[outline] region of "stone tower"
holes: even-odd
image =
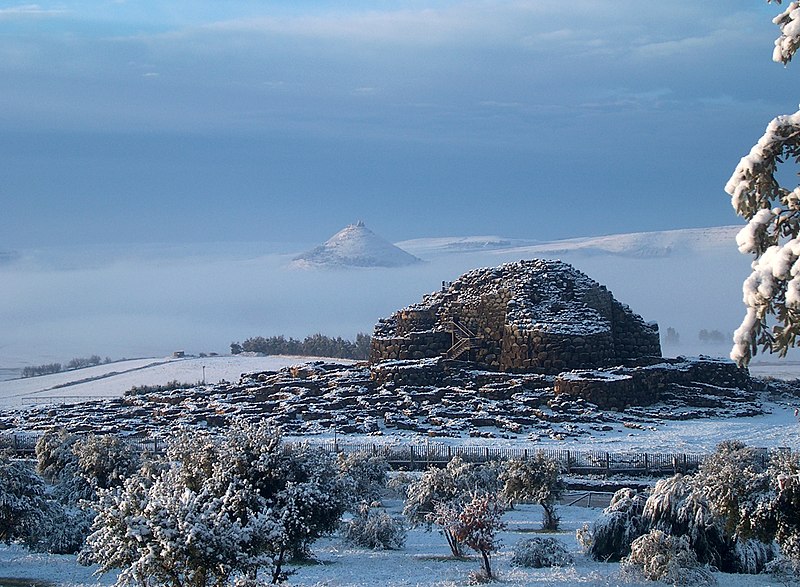
[[[450,284],[443,284],[442,291],[429,294],[419,303],[400,310],[376,325],[372,341],[370,362],[438,357],[473,361],[484,368],[513,372],[532,372],[555,374],[568,370],[594,368],[621,364],[645,357],[661,357],[658,325],[645,323],[641,317],[616,300],[606,288],[566,263],[546,260],[527,260],[468,272]]]

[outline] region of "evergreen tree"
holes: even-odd
[[[790,115],[779,116],[770,122],[764,134],[737,166],[725,189],[730,194],[735,211],[749,222],[736,237],[741,253],[753,255],[752,272],[743,285],[743,298],[746,308],[745,318],[735,333],[731,358],[741,365],[746,365],[759,349],[785,355],[789,348],[795,346],[800,328],[800,228],[800,186],[783,186],[779,180],[779,164],[791,160],[796,164],[800,162],[800,111]],[[800,9],[793,1],[783,13],[774,19],[781,33],[775,44],[773,60],[785,64],[789,63],[800,45]]]

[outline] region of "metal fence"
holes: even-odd
[[[310,438],[308,444],[330,452],[355,453],[367,453],[385,458],[395,470],[423,470],[430,467],[444,467],[453,457],[458,456],[465,461],[483,463],[489,461],[533,458],[537,455],[559,462],[566,473],[607,475],[620,473],[635,474],[666,474],[695,471],[708,455],[701,453],[664,453],[587,451],[533,446],[522,448],[479,446],[473,445],[455,445],[436,443],[414,444],[343,443],[336,441],[316,442]],[[6,450],[21,456],[34,455],[36,442],[42,435],[38,433],[18,434],[0,434],[0,450]],[[160,453],[165,447],[164,440],[153,437],[127,438],[135,446],[153,453]],[[769,457],[769,451],[760,448],[765,465]]]

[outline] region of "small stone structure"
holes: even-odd
[[[373,365],[386,361],[441,357],[468,360],[484,368],[508,372],[556,374],[572,369],[584,369],[615,365],[646,357],[661,357],[658,326],[646,323],[626,306],[618,302],[606,288],[566,263],[546,260],[529,260],[505,264],[499,267],[471,271],[450,284],[444,284],[442,291],[426,295],[420,303],[401,310],[376,325],[372,341],[370,361]]]
[[[584,399],[602,408],[623,410],[632,406],[645,406],[657,403],[670,393],[680,395],[681,390],[690,388],[717,395],[728,389],[749,390],[751,385],[749,374],[746,368],[740,368],[735,363],[702,357],[690,359],[680,357],[672,359],[662,359],[654,364],[591,370],[576,370],[559,374],[555,379],[554,394]]]

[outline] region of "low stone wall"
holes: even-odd
[[[640,386],[637,394],[637,384],[631,375],[621,375],[595,370],[591,371],[575,371],[567,373],[563,373],[555,379],[555,394],[566,394],[574,398],[582,398],[604,409],[623,409],[629,405],[648,405],[637,402],[652,403],[648,397],[648,391]]]
[[[452,345],[452,336],[449,332],[429,331],[428,332],[412,333],[406,336],[400,337],[381,338],[374,336],[372,337],[369,362],[373,364],[383,361],[421,359],[443,356]]]
[[[396,334],[401,337],[415,332],[419,332],[431,330],[435,327],[437,317],[435,308],[417,308],[411,307],[399,311],[396,315]]]
[[[445,368],[443,362],[439,360],[431,360],[429,361],[391,361],[373,365],[370,369],[372,380],[381,385],[392,383],[396,385],[413,386],[431,386],[440,384],[445,374]]]
[[[689,386],[699,384],[727,389],[750,389],[751,383],[748,370],[728,361],[701,358],[697,359],[676,358],[663,360],[657,364],[640,367],[623,367],[607,369],[577,370],[557,375],[554,389],[556,394],[565,394],[575,397],[580,397],[595,404],[602,409],[623,409],[628,406],[646,406],[659,402],[663,392],[673,385]]]

